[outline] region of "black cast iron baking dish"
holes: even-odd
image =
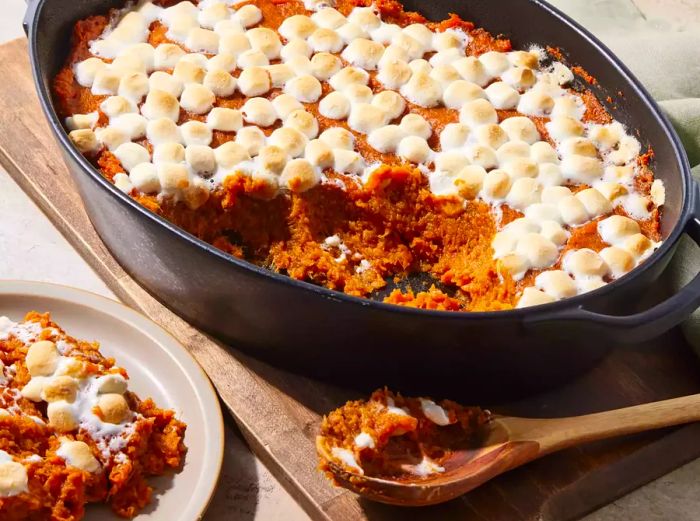
[[[41,103],[94,225],[102,239],[127,272],[171,309],[202,329],[257,356],[322,377],[375,386],[387,383],[411,390],[438,392],[448,381],[467,391],[501,388],[521,388],[559,382],[591,366],[619,342],[637,342],[663,333],[688,316],[700,303],[700,275],[673,297],[649,309],[637,311],[638,298],[663,271],[684,231],[700,243],[700,196],[679,139],[646,91],[619,60],[594,37],[558,11],[540,0],[437,0],[430,2],[407,0],[406,6],[438,21],[453,11],[491,32],[508,36],[516,48],[534,44],[558,47],[598,80],[600,100],[610,95],[617,101],[609,109],[615,118],[637,130],[643,146],[652,145],[655,155],[654,172],[665,182],[667,197],[662,220],[664,243],[643,265],[608,286],[581,296],[530,309],[484,313],[454,313],[409,309],[349,296],[279,275],[225,254],[146,210],[105,180],[71,144],[54,110],[49,83],[67,56],[72,24],[79,19],[125,5],[123,0],[30,0],[25,22],[34,77]]]

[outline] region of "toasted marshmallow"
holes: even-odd
[[[608,160],[617,165],[623,165],[632,162],[640,154],[641,145],[638,140],[631,136],[625,135],[620,141],[616,150],[611,151],[607,156]]]
[[[73,431],[78,428],[78,420],[73,412],[72,407],[66,401],[57,401],[48,404],[47,409],[48,424],[58,432],[65,433]]]
[[[213,136],[211,129],[205,124],[199,121],[188,121],[180,126],[180,132],[183,140],[186,145],[210,145]]]
[[[516,308],[522,308],[540,305],[550,303],[556,301],[554,297],[544,292],[532,287],[526,287],[523,291],[523,293],[518,302]]]
[[[69,403],[73,403],[77,395],[78,387],[78,382],[76,379],[69,376],[61,375],[63,376],[52,376],[43,386],[42,395],[42,399],[47,402],[53,402],[61,400],[64,400]]]
[[[334,90],[339,91],[343,90],[351,84],[356,84],[367,85],[369,78],[368,73],[362,69],[354,67],[345,67],[336,73],[330,78],[329,83]]]
[[[186,54],[184,50],[177,45],[168,43],[160,44],[155,48],[154,55],[154,65],[155,69],[161,70],[174,69],[179,60]]]
[[[371,104],[379,108],[385,112],[390,121],[391,120],[395,119],[402,115],[406,107],[406,104],[403,98],[397,93],[393,91],[387,90],[379,93],[372,99]]]
[[[527,233],[518,239],[515,252],[527,258],[529,263],[532,268],[540,269],[548,267],[555,263],[559,254],[558,249],[555,244],[537,233]]]
[[[273,99],[272,103],[279,118],[283,120],[294,111],[305,107],[294,97],[289,94],[280,94]]]
[[[305,103],[314,103],[320,98],[322,91],[322,87],[318,79],[310,75],[305,74],[296,77],[287,82],[285,86],[285,92],[293,96],[298,100]]]
[[[407,63],[400,59],[393,59],[380,64],[377,78],[387,89],[399,89],[411,79],[412,72]]]
[[[214,149],[214,154],[217,165],[221,168],[227,170],[233,169],[237,165],[251,159],[247,146],[242,143],[229,141]]]
[[[131,183],[128,175],[122,172],[114,174],[112,181],[115,187],[126,194],[130,194],[133,189],[133,185]]]
[[[232,11],[223,3],[214,3],[205,7],[200,6],[201,9],[198,14],[198,21],[201,26],[210,29],[215,29],[218,23],[222,21],[228,20],[232,13]]]
[[[520,67],[512,67],[503,72],[501,76],[503,82],[507,83],[516,88],[522,90],[533,86],[537,80],[535,74],[531,69]]]
[[[652,183],[650,190],[650,196],[651,200],[655,206],[659,207],[665,204],[666,193],[665,186],[662,179],[655,179]]]
[[[269,66],[270,62],[266,55],[262,51],[250,49],[242,52],[237,58],[237,64],[239,69],[244,70],[253,67],[265,67]]]
[[[610,269],[610,272],[613,278],[619,278],[633,269],[636,263],[635,258],[627,251],[621,248],[612,246],[605,248],[599,252],[600,257],[603,259]]]
[[[270,29],[263,27],[251,29],[245,33],[251,45],[252,49],[262,52],[270,60],[279,58],[282,45],[280,40],[276,32]]]
[[[563,141],[568,138],[582,136],[584,132],[584,126],[578,121],[569,117],[553,117],[545,126],[548,132],[553,139],[557,141]]]
[[[443,100],[446,107],[454,109],[459,109],[468,102],[479,99],[486,99],[486,94],[484,90],[476,84],[465,80],[457,80],[450,83],[444,91],[443,96]]]
[[[590,138],[601,150],[606,151],[615,147],[620,141],[625,134],[623,126],[617,122],[606,125],[591,125],[588,135]]]
[[[181,80],[163,71],[156,71],[150,75],[149,80],[148,78],[149,91],[159,90],[160,91],[166,92],[177,98],[181,95],[184,85]]]
[[[332,127],[327,129],[320,134],[319,139],[333,149],[342,148],[340,149],[353,150],[354,148],[354,143],[355,139],[351,132],[341,127]]]
[[[564,270],[573,275],[576,279],[590,277],[602,277],[608,274],[609,270],[608,266],[598,253],[587,248],[576,250],[571,250],[565,254],[562,262],[562,266]]]
[[[602,240],[607,243],[613,245],[618,245],[624,241],[627,237],[640,233],[640,228],[637,222],[627,217],[618,215],[613,215],[600,221],[597,227]]]
[[[435,171],[439,171],[448,172],[453,174],[456,173],[463,168],[465,164],[468,164],[468,160],[462,152],[453,150],[453,151],[442,152],[435,155],[434,159]]]
[[[539,223],[549,221],[560,223],[561,221],[561,216],[556,204],[548,203],[533,203],[524,210],[525,217],[534,222]]]
[[[459,194],[466,199],[471,200],[475,198],[481,189],[482,187],[486,172],[481,166],[475,165],[467,165],[458,171],[455,177],[454,183]]]
[[[435,51],[440,52],[446,51],[452,49],[461,49],[465,46],[464,38],[452,31],[448,30],[443,32],[431,34],[432,38],[432,46]]]
[[[209,72],[217,70],[222,70],[228,72],[232,72],[236,67],[236,57],[230,54],[226,53],[220,53],[210,58],[207,62],[206,70]]]
[[[541,187],[537,181],[528,177],[525,177],[514,180],[506,198],[507,204],[513,208],[521,210],[540,201],[541,191]]]
[[[217,165],[214,152],[210,147],[202,145],[193,145],[187,147],[185,153],[185,158],[188,165],[196,172],[205,175],[211,175],[216,169],[216,165]]]
[[[91,57],[80,62],[75,65],[74,72],[76,80],[81,86],[88,88],[92,87],[96,77],[99,73],[107,68],[107,64],[98,58],[94,57]]]
[[[181,140],[178,127],[172,119],[166,118],[160,118],[149,121],[146,128],[146,136],[152,145],[156,146],[163,143],[172,142],[178,143]]]
[[[478,143],[492,148],[497,149],[503,145],[508,141],[508,136],[504,130],[499,125],[493,124],[486,125],[483,125],[476,128],[473,133],[474,137]]]
[[[197,84],[189,84],[185,86],[180,99],[180,104],[183,109],[195,114],[204,114],[210,111],[215,100],[215,96],[211,89],[203,85]]]
[[[317,27],[316,23],[310,18],[304,15],[294,15],[285,19],[284,19],[278,30],[279,34],[288,40],[295,39],[293,38],[307,39]]]
[[[146,133],[147,119],[139,114],[128,113],[118,116],[112,119],[109,126],[122,130],[130,140],[136,140],[145,136]]]
[[[56,455],[64,459],[67,465],[87,472],[94,473],[98,472],[102,467],[91,451],[90,447],[85,443],[81,441],[75,441],[62,437],[60,446],[56,452]]]
[[[334,91],[323,98],[319,104],[319,113],[325,117],[336,120],[345,119],[349,115],[351,106],[350,101],[342,92]]]
[[[440,84],[426,73],[419,72],[413,73],[408,82],[401,87],[400,91],[403,96],[411,102],[424,107],[430,108],[438,105],[442,98],[442,88]]]
[[[445,126],[440,134],[440,142],[442,150],[449,150],[462,147],[465,143],[470,133],[469,127],[461,123],[450,123]]]
[[[351,129],[364,134],[368,134],[374,130],[387,124],[388,120],[387,114],[378,107],[365,103],[358,103],[351,107],[351,111],[348,120],[348,125]]]
[[[581,201],[586,209],[590,218],[594,218],[612,211],[612,205],[599,191],[594,188],[590,188],[577,192],[575,197]]]
[[[315,139],[308,142],[305,148],[304,157],[308,161],[314,166],[323,169],[332,167],[334,163],[334,155],[332,149],[323,141],[319,139]]]
[[[220,70],[214,70],[207,72],[203,81],[203,85],[211,91],[216,97],[226,97],[230,96],[234,93],[236,86],[236,79],[226,71],[218,69]]]
[[[167,191],[183,190],[190,186],[187,168],[185,165],[168,162],[163,162],[156,165],[159,181],[162,188]]]
[[[300,193],[307,191],[314,186],[320,181],[319,177],[311,163],[304,159],[293,159],[287,163],[280,177],[280,184],[286,187],[293,192]]]
[[[484,196],[488,199],[493,200],[500,200],[506,198],[511,186],[511,180],[507,173],[503,170],[495,169],[487,173],[484,178],[482,188]]]
[[[263,127],[268,127],[274,124],[277,119],[277,114],[271,102],[265,98],[255,97],[247,100],[241,108],[243,118],[246,122]]]
[[[427,162],[431,155],[431,151],[426,140],[417,136],[405,136],[399,143],[397,150],[397,154],[408,161],[419,164]]]
[[[99,397],[97,405],[98,408],[103,421],[114,424],[119,424],[123,422],[127,419],[131,412],[127,403],[123,395],[114,393],[110,394],[104,394]]]
[[[556,152],[549,143],[542,141],[538,141],[530,145],[530,156],[532,160],[538,163],[551,163],[556,164],[560,162]]]
[[[371,7],[355,7],[350,13],[348,17],[348,21],[356,24],[368,31],[378,28],[381,24],[381,20]]]
[[[276,174],[280,174],[282,171],[289,158],[285,150],[276,146],[271,145],[262,147],[258,155],[259,164],[263,169],[264,171]]]
[[[629,192],[626,187],[618,183],[602,181],[594,182],[594,187],[608,200],[612,202],[616,199],[625,195]]]
[[[590,184],[595,180],[603,175],[603,165],[601,161],[596,158],[586,156],[573,155],[562,158],[561,166],[561,171],[565,178],[579,183]]]
[[[504,143],[498,150],[497,153],[499,164],[505,165],[506,164],[516,160],[526,159],[530,159],[530,147],[526,142],[518,140]]]
[[[368,32],[364,30],[360,25],[350,22],[343,25],[336,29],[337,34],[339,35],[345,44],[348,44],[355,40],[360,39],[367,39],[370,37]],[[382,44],[382,53],[384,49]]]
[[[581,225],[589,220],[589,215],[582,201],[574,196],[565,196],[558,200],[557,205],[561,214],[563,222],[571,226]]]
[[[460,111],[460,122],[470,126],[476,126],[486,124],[498,123],[498,118],[496,112],[490,102],[485,99],[478,99],[465,103]]]
[[[379,26],[369,31],[372,39],[386,46],[390,44],[394,37],[401,33],[402,30],[401,27],[396,24],[382,22]]]
[[[266,93],[270,90],[270,78],[267,72],[261,67],[255,66],[243,70],[238,79],[238,89],[246,96],[250,97],[255,96],[259,96]]]
[[[550,116],[553,118],[557,118],[566,117],[578,120],[582,118],[585,111],[585,106],[578,96],[563,96],[555,99],[553,107]]]
[[[486,73],[491,77],[497,77],[507,70],[510,65],[507,56],[503,53],[493,51],[489,51],[479,56],[478,60],[483,66]]]
[[[384,53],[384,46],[381,44],[368,39],[358,38],[350,42],[341,55],[343,59],[352,65],[368,70],[375,70],[379,61]]]
[[[209,54],[216,54],[219,48],[219,35],[213,31],[199,27],[193,27],[188,33],[185,44],[189,49],[195,52],[203,52]]]
[[[248,28],[253,26],[259,23],[262,19],[262,12],[257,6],[250,4],[239,7],[236,11],[233,18],[240,22],[243,27]]]
[[[29,347],[25,360],[25,364],[29,373],[32,377],[39,376],[48,376],[53,374],[57,367],[59,359],[59,353],[54,342],[44,340],[35,342]]]
[[[511,86],[507,83],[501,81],[499,82],[495,82],[488,86],[484,91],[494,108],[499,109],[512,109],[517,106],[520,96],[518,92]]]
[[[597,157],[598,153],[594,144],[588,139],[580,137],[575,137],[571,138],[567,138],[559,144],[559,150],[563,156],[574,155],[593,157]]]
[[[500,125],[512,141],[521,141],[532,144],[540,140],[540,136],[534,123],[529,118],[521,116],[506,118]]]
[[[498,162],[496,153],[492,148],[478,144],[470,146],[466,149],[466,154],[470,162],[476,165],[478,165],[486,169],[491,169],[498,166]]]
[[[325,7],[312,14],[311,19],[315,24],[321,27],[332,29],[338,28],[347,22],[347,19],[342,14],[332,7]]]
[[[93,83],[92,82],[91,92],[96,95],[114,95],[118,94],[119,86],[121,79],[121,74],[111,69],[104,68],[96,72]]]
[[[180,115],[180,105],[176,97],[167,92],[158,90],[153,90],[147,95],[145,103],[141,106],[141,112],[148,120],[155,120],[165,118],[177,122]]]
[[[139,164],[150,160],[150,156],[148,150],[142,146],[135,143],[124,143],[117,148],[114,152],[114,154],[120,162],[124,169],[128,172],[134,167]]]
[[[508,272],[515,281],[521,280],[529,269],[529,262],[524,256],[513,253],[508,254],[498,258],[497,263],[497,269],[500,275],[505,272]]]
[[[141,163],[133,168],[129,174],[129,179],[133,186],[139,191],[143,193],[150,194],[159,192],[161,188],[157,173],[157,170],[155,165],[151,163]]]
[[[180,59],[173,70],[173,76],[185,84],[192,83],[200,83],[203,81],[205,74],[205,69],[202,67],[189,61],[185,61]]]
[[[270,77],[272,88],[281,88],[296,75],[292,68],[285,64],[280,64],[271,65],[266,67],[266,69]]]
[[[644,258],[653,250],[655,244],[641,233],[637,233],[629,236],[624,239],[620,245],[620,247],[624,249],[637,259]]]
[[[567,273],[561,270],[551,270],[539,274],[535,280],[535,286],[542,291],[558,300],[564,298],[575,296],[577,293],[577,288],[575,283]]]
[[[156,146],[153,153],[153,161],[155,164],[166,163],[179,163],[185,161],[185,147],[179,143],[163,143],[163,144]]]
[[[238,110],[220,107],[214,107],[209,113],[207,117],[207,126],[214,130],[218,130],[230,132],[234,132],[238,130],[242,127],[242,113]]]
[[[118,89],[118,94],[133,101],[138,103],[149,91],[149,79],[144,73],[138,72],[133,72],[123,75],[121,78]]]
[[[561,200],[572,195],[572,193],[570,189],[564,186],[547,186],[542,189],[541,199],[543,203],[550,204],[557,204]]]
[[[337,172],[357,175],[361,174],[365,166],[364,160],[360,154],[354,151],[340,148],[342,149],[334,149],[333,154],[334,158],[333,169]]]
[[[555,102],[551,96],[541,90],[534,88],[521,95],[517,107],[518,112],[528,115],[537,116],[546,116],[550,114],[554,108]]]
[[[537,166],[539,171],[537,179],[543,186],[554,186],[561,185],[564,181],[559,166],[552,163],[542,163]]]
[[[82,129],[93,129],[96,125],[99,119],[99,115],[98,112],[93,112],[86,114],[76,114],[72,116],[66,117],[65,124],[69,131],[77,130]]]
[[[537,178],[539,172],[538,165],[530,160],[525,158],[518,158],[501,165],[501,168],[509,174],[512,179],[517,179],[526,177],[531,178]]]
[[[133,101],[121,96],[110,96],[101,103],[99,107],[101,111],[111,119],[124,114],[137,112],[137,106]]]
[[[524,51],[518,50],[520,51],[513,51],[507,54],[508,61],[513,65],[526,68],[533,69],[537,68],[539,62],[539,58],[535,52]]]
[[[345,88],[342,92],[347,96],[352,106],[359,103],[370,103],[373,98],[373,92],[368,86],[359,84],[351,84]]]
[[[443,98],[445,89],[450,86],[453,82],[462,81],[460,76],[454,68],[450,65],[440,65],[435,67],[428,73],[430,77],[437,81],[441,86],[443,90]]]
[[[483,63],[473,56],[468,56],[459,59],[451,63],[452,66],[464,80],[482,87],[486,85],[492,77],[487,73]]]
[[[337,32],[331,29],[320,27],[315,30],[307,40],[309,44],[315,52],[322,52],[337,53],[341,51],[344,44],[343,40]]]
[[[251,50],[250,42],[249,41],[245,34],[241,33],[230,32],[221,36],[219,44],[219,54],[226,54],[232,56],[237,59],[245,52]]]
[[[402,118],[399,127],[408,135],[420,137],[425,140],[428,140],[432,134],[432,129],[427,120],[418,114],[413,113],[409,113]]]
[[[318,121],[316,119],[312,114],[304,110],[298,110],[291,113],[287,118],[284,123],[285,126],[293,128],[301,132],[309,139],[313,139],[318,135],[319,129]]]
[[[552,220],[544,220],[540,222],[540,235],[541,235],[552,242],[559,247],[561,247],[566,243],[570,236],[570,234],[563,228],[559,222]]]
[[[296,129],[289,127],[283,127],[275,130],[269,137],[269,144],[277,146],[285,150],[290,156],[295,158],[303,155],[305,147],[308,141],[305,135]]]
[[[129,135],[123,130],[112,127],[108,127],[104,128],[97,128],[94,132],[98,142],[106,147],[112,152],[122,144],[130,141]],[[97,151],[97,148],[93,149]]]

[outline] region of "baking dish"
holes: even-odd
[[[663,244],[645,263],[622,278],[593,292],[536,308],[486,313],[456,313],[408,309],[350,296],[285,277],[227,255],[156,216],[113,187],[71,144],[54,110],[49,87],[50,80],[62,64],[68,48],[72,24],[79,19],[124,4],[116,0],[76,1],[67,6],[58,0],[32,0],[26,18],[33,71],[42,106],[85,203],[90,218],[111,252],[131,275],[169,307],[199,327],[250,352],[280,364],[330,378],[342,378],[374,385],[386,382],[416,391],[448,382],[458,382],[461,388],[518,387],[561,381],[590,366],[617,343],[639,341],[659,335],[685,318],[700,302],[700,281],[698,277],[674,296],[652,308],[638,312],[638,299],[667,264],[681,235],[687,231],[696,241],[700,239],[700,197],[678,138],[649,95],[624,66],[595,38],[549,5],[535,0],[503,0],[496,5],[478,0],[466,6],[454,0],[425,4],[407,1],[406,8],[419,10],[430,19],[443,19],[452,11],[496,34],[509,36],[517,48],[532,44],[557,47],[599,81],[591,87],[600,99],[615,99],[607,108],[615,118],[638,130],[642,146],[653,145],[656,176],[664,181],[667,195],[662,221]]]

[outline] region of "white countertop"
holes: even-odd
[[[78,287],[114,298],[112,293],[59,233],[51,223],[5,172],[0,167],[0,279],[17,279],[47,281]],[[227,441],[227,453],[224,474],[214,501],[205,520],[301,521],[309,519],[278,482],[247,448],[239,436],[231,436]],[[626,521],[630,520],[659,521],[691,521],[700,519],[700,459],[667,475],[587,517],[585,521]],[[21,24],[25,6],[24,0],[3,0],[0,18],[0,43],[23,35]],[[697,0],[674,0],[665,2],[666,14],[672,17],[674,9],[697,14],[700,10]],[[657,3],[647,0],[636,0],[642,9],[653,9],[656,17],[664,14]]]

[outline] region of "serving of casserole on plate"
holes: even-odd
[[[440,284],[426,291],[394,290],[384,300],[406,306],[463,311],[488,311],[535,305],[581,294],[621,277],[646,259],[660,243],[660,208],[664,202],[664,185],[647,166],[652,156],[626,127],[614,120],[560,59],[556,50],[536,47],[514,50],[509,40],[496,37],[455,15],[441,22],[430,22],[393,1],[368,2],[344,0],[335,3],[259,0],[236,5],[216,0],[141,2],[76,23],[70,55],[53,82],[54,99],[73,142],[112,183],[153,211],[226,252],[293,277],[359,296],[370,296],[392,280],[423,272]]]

